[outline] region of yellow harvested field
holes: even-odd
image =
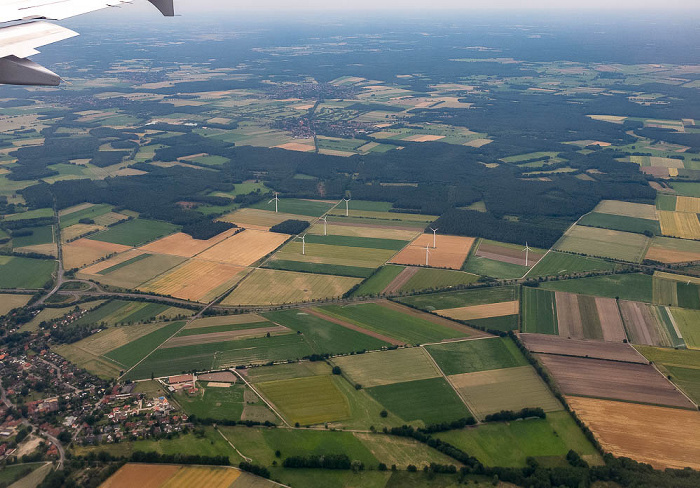
[[[242,277],[241,273],[245,268],[208,261],[194,258],[140,286],[138,290],[172,296],[183,299],[197,301],[210,301],[230,288]]]
[[[18,247],[13,250],[18,253],[35,253],[55,257],[57,256],[57,247],[55,243],[49,243],[45,244],[41,244],[29,246]]]
[[[284,234],[251,229],[247,229],[232,236],[201,253],[197,258],[204,259],[242,266],[249,266],[276,249],[286,241],[291,236]]]
[[[304,152],[314,151],[316,148],[312,145],[293,142],[287,143],[275,146],[274,147],[288,150]]]
[[[218,466],[184,466],[160,464],[156,465],[142,464],[126,464],[99,487],[102,488],[131,488],[135,486],[142,488],[185,488],[195,486],[199,486],[211,488],[229,488],[242,474],[237,468]]]
[[[418,142],[429,142],[439,140],[446,137],[442,135],[422,135],[418,134],[416,135],[412,135],[401,139],[405,141]]]
[[[416,265],[426,265],[426,246],[429,246],[428,265],[432,267],[437,267],[455,269],[461,269],[464,262],[473,244],[475,239],[470,237],[465,237],[442,235],[438,235],[435,240],[436,247],[433,249],[433,234],[422,234],[396,255],[390,262],[395,264]]]
[[[659,157],[651,156],[649,159],[650,165],[653,167],[660,167],[676,169],[680,168],[684,168],[684,164],[683,160],[676,159],[672,158]]]
[[[651,245],[648,250],[645,259],[668,264],[677,263],[700,261],[700,253],[669,249]]]
[[[616,456],[628,457],[637,461],[650,464],[657,469],[673,468],[678,469],[689,467],[696,470],[700,468],[700,438],[697,434],[700,430],[700,412],[681,409],[579,397],[566,397],[567,401],[576,414],[589,428],[605,450]]]
[[[0,294],[0,316],[7,314],[12,309],[24,306],[28,302],[32,295],[11,294]]]
[[[676,212],[683,212],[700,213],[700,198],[683,196],[676,196]]]
[[[513,315],[519,313],[519,301],[515,301],[503,302],[462,307],[434,311],[439,315],[459,320],[468,320]]]
[[[233,228],[223,232],[207,240],[201,240],[195,239],[187,234],[181,233],[177,233],[160,239],[141,247],[141,250],[155,253],[166,254],[184,257],[192,257],[219,243],[233,235],[238,229]]]
[[[622,124],[627,118],[626,116],[622,116],[600,115],[588,115],[591,119],[601,121],[609,122],[618,124]]]
[[[602,200],[593,211],[597,213],[603,213],[623,216],[653,220],[658,220],[657,213],[655,205],[634,203],[621,201],[609,200]]]
[[[77,205],[76,205],[59,211],[59,217],[62,217],[78,211],[84,210],[93,206],[95,205],[92,203],[82,203]]]
[[[255,314],[239,314],[241,315],[218,316],[214,317],[200,318],[189,323],[185,328],[188,329],[192,329],[208,327],[225,325],[248,324],[262,322],[260,323],[268,322],[267,319]]]
[[[103,229],[103,227],[99,225],[91,224],[82,224],[78,223],[61,230],[61,238],[63,243],[75,240],[90,233],[98,231]]]
[[[659,211],[659,219],[663,235],[687,239],[700,239],[700,222],[696,213],[663,211]]]
[[[478,139],[474,139],[466,143],[464,143],[464,146],[479,148],[492,142],[493,142],[493,140],[484,138],[480,138]]]
[[[248,229],[267,230],[271,227],[284,221],[291,219],[312,221],[313,217],[295,215],[280,212],[278,213],[274,212],[274,208],[271,204],[272,211],[249,208],[244,208],[218,218],[219,221],[231,222],[237,225]]]
[[[111,258],[94,264],[84,269],[81,273],[90,274],[98,274],[102,271],[116,265],[136,257],[145,253],[138,249],[130,249]]]
[[[66,270],[83,267],[105,257],[132,249],[128,246],[93,240],[82,238],[63,246],[63,263]]]
[[[165,324],[161,323],[156,323],[132,325],[116,327],[111,327],[99,333],[94,334],[73,345],[94,355],[99,356],[129,343],[161,328]]]
[[[327,225],[327,231],[328,235],[335,235],[372,238],[404,240],[409,241],[415,239],[419,234],[420,230],[413,230],[399,229],[391,227],[383,227],[368,225],[364,226],[360,225],[356,226],[352,225],[340,225],[330,221]],[[323,235],[324,231],[324,227],[322,223],[316,223],[308,230],[308,234]]]
[[[362,279],[336,276],[265,269],[255,269],[235,290],[223,300],[222,305],[262,305],[292,303],[341,296],[352,287],[362,281]]]

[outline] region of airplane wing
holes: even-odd
[[[128,0],[0,0],[0,84],[35,85],[58,86],[61,79],[58,75],[26,58],[38,52],[36,48],[76,36],[76,32],[43,20],[58,20],[129,2]],[[165,16],[174,16],[173,0],[148,0]]]

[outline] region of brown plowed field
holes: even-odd
[[[558,330],[560,336],[582,339],[584,337],[582,321],[579,309],[578,296],[574,294],[557,292],[555,295],[557,318]]]
[[[595,301],[599,317],[604,341],[617,342],[622,342],[627,338],[617,302],[614,298],[595,297]]]
[[[273,251],[287,240],[290,236],[286,234],[268,232],[248,229],[238,233],[211,247],[199,255],[198,258],[243,266],[249,266]]]
[[[587,340],[573,340],[551,335],[523,333],[520,338],[529,351],[533,353],[539,353],[581,357],[622,361],[634,363],[648,364],[648,361],[629,344]]]
[[[403,345],[406,344],[393,338],[368,330],[351,323],[324,314],[317,309],[310,308],[305,311],[317,317],[340,326],[353,330],[389,343],[395,345]]]
[[[132,249],[128,246],[82,238],[63,246],[63,260],[65,269],[79,268],[115,253],[123,252]]]
[[[604,449],[614,455],[628,457],[640,462],[648,463],[658,469],[672,468],[681,469],[687,467],[698,470],[700,466],[700,413],[695,411],[576,397],[567,397],[567,401],[576,414],[591,430]]]
[[[696,407],[683,395],[662,375],[650,365],[617,362],[595,359],[538,354],[537,357],[551,373],[561,390],[565,394],[670,406],[686,408]]]
[[[525,253],[520,249],[518,249],[486,243],[481,243],[476,253],[477,256],[483,257],[502,262],[524,266],[525,264]],[[530,251],[528,255],[528,266],[533,267],[544,255],[536,252]]]
[[[364,228],[373,229],[371,228],[380,229],[384,229],[409,231],[416,232],[416,226],[395,226],[387,227],[381,224],[362,223],[350,222],[344,222],[335,220],[330,222],[328,227],[333,226],[339,226]],[[375,237],[373,234],[367,237]]]
[[[238,229],[233,228],[221,233],[207,240],[202,240],[194,239],[189,235],[182,233],[177,233],[163,238],[141,247],[142,250],[157,253],[174,255],[184,257],[192,257],[215,245],[233,235]]]
[[[268,333],[272,335],[278,335],[292,332],[284,326],[271,326],[252,329],[246,329],[213,333],[174,337],[161,346],[164,348],[169,348],[193,345],[206,344],[230,341],[252,337],[263,337]]]
[[[650,306],[644,303],[627,301],[620,301],[620,309],[629,338],[630,342],[635,344],[650,345],[658,345],[660,340],[656,330],[656,319]]]
[[[426,246],[430,246],[428,261],[429,266],[456,269],[460,270],[474,242],[474,238],[454,236],[440,235],[436,236],[436,248],[432,248],[433,242],[433,235],[432,234],[422,234],[397,254],[390,262],[397,264],[412,265],[425,265],[426,259]]]
[[[396,278],[390,283],[385,288],[382,292],[382,294],[389,294],[397,292],[398,290],[410,280],[410,278],[416,274],[420,268],[416,267],[411,267],[409,266],[402,270]]]
[[[658,246],[651,246],[648,250],[645,259],[656,261],[669,264],[672,263],[679,263],[696,261],[700,261],[700,253],[677,250],[666,249]]]
[[[447,317],[459,320],[471,320],[512,315],[519,313],[519,302],[517,301],[502,302],[462,307],[440,310],[436,310],[435,313]]]

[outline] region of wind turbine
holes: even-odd
[[[529,253],[530,249],[526,241],[526,245],[524,249],[522,250],[526,252],[525,261],[525,266],[528,267],[528,261]]]
[[[344,198],[343,200],[345,201],[346,205],[346,217],[350,216],[349,215],[349,203],[347,203],[351,200],[348,198]]]
[[[277,214],[278,210],[278,203],[279,199],[278,196],[278,192],[275,192],[274,194],[274,198],[269,201],[268,204],[272,203],[272,201],[275,201],[275,211]]]
[[[320,218],[324,223],[324,236],[328,235],[327,234],[327,216],[325,215]]]
[[[426,252],[426,260],[425,265],[427,266],[429,265],[428,263],[429,251],[429,247],[427,244],[425,248]]]
[[[306,234],[305,233],[302,237],[301,235],[302,245],[302,255],[305,255],[305,238]],[[299,236],[296,237],[299,238]]]
[[[433,244],[433,249],[437,248],[436,247],[436,233],[438,229],[433,229],[432,227],[428,227],[432,230],[434,235]]]

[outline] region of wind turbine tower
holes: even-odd
[[[346,205],[346,217],[350,216],[349,215],[349,203],[350,199],[348,198],[344,198],[343,200],[345,201]]]
[[[278,192],[275,192],[274,197],[274,198],[269,201],[268,204],[272,203],[273,200],[275,203],[275,211],[277,214],[278,210],[278,203],[279,199],[278,196]]]
[[[529,253],[530,249],[526,241],[526,245],[524,249],[522,250],[526,252],[525,261],[525,266],[528,267],[528,263]]]
[[[429,249],[430,249],[428,245],[427,244],[425,249],[426,251],[426,260],[425,265],[428,266],[429,253]]]
[[[306,234],[303,234],[305,235],[301,236],[302,244],[302,255],[305,255],[305,238]],[[298,235],[297,238],[299,238]]]
[[[322,220],[324,223],[324,236],[327,236],[327,216],[325,215],[319,220]]]
[[[434,235],[433,244],[433,249],[437,248],[436,247],[436,233],[438,229],[434,229],[431,227],[430,226],[431,232],[432,230]]]

